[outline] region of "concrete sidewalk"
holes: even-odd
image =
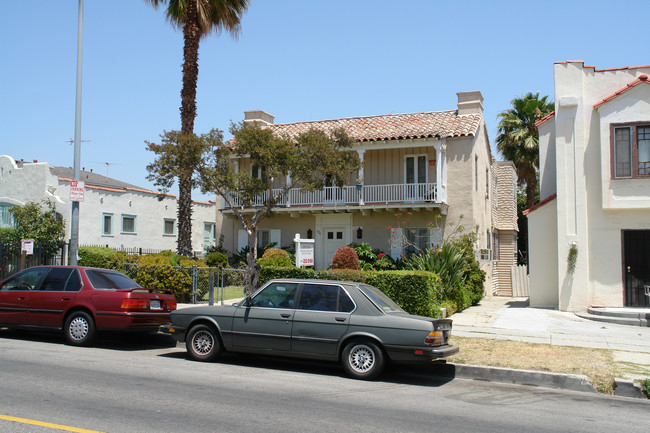
[[[466,337],[511,340],[535,343],[605,349],[613,350],[614,361],[632,364],[649,373],[645,376],[628,375],[625,379],[642,379],[650,376],[650,328],[623,325],[593,321],[581,318],[573,313],[546,309],[532,308],[528,306],[528,298],[486,297],[477,305],[451,316],[453,323],[452,335]]]

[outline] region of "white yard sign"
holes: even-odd
[[[70,181],[70,200],[74,202],[83,202],[84,200],[85,182],[81,181],[76,181],[72,180],[74,181]]]

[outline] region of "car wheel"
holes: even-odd
[[[205,325],[196,325],[190,329],[186,342],[186,349],[192,359],[199,361],[213,361],[220,355],[222,346],[217,331],[212,327]]]
[[[385,365],[384,355],[380,347],[369,341],[353,341],[346,345],[342,357],[342,363],[348,375],[354,378],[368,380],[373,379],[379,376],[383,370]]]
[[[79,346],[88,346],[94,341],[96,333],[94,321],[88,313],[80,311],[76,311],[69,315],[65,322],[64,328],[64,332],[67,342],[72,345]]]

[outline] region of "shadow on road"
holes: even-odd
[[[156,349],[170,347],[176,347],[176,342],[169,336],[158,334],[129,333],[107,332],[100,332],[92,347],[125,351],[132,351]],[[17,330],[2,328],[0,331],[0,338],[56,344],[67,344],[62,334],[57,332],[38,331],[28,330]]]
[[[317,374],[322,376],[347,377],[340,363],[305,359],[299,359],[260,355],[225,353],[218,359],[217,363],[256,369],[272,370],[312,374]],[[443,362],[434,362],[427,365],[399,365],[389,364],[377,381],[388,383],[416,385],[438,387],[453,380],[453,376],[449,372],[454,370],[452,365],[448,365]],[[190,359],[184,350],[160,354],[156,356],[177,359],[185,359],[190,363],[198,362]]]

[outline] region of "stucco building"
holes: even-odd
[[[167,249],[175,251],[177,236],[177,198],[170,194],[162,194],[89,171],[81,170],[81,181],[85,182],[84,200],[80,204],[79,245],[97,245],[129,249],[138,248],[160,250]],[[51,166],[46,162],[15,161],[11,156],[0,155],[0,227],[13,225],[8,209],[15,205],[23,205],[28,202],[53,201],[58,214],[66,221],[66,239],[70,238],[70,216],[71,212],[70,183],[73,176],[72,168]],[[205,247],[214,245],[217,222],[216,202],[204,202],[194,201],[193,205],[192,244],[194,252],[201,255]]]
[[[532,306],[551,307],[566,311],[584,311],[593,307],[650,307],[650,115],[650,65],[599,70],[580,61],[568,61],[554,64],[555,99],[556,111],[538,123],[540,158],[540,203],[527,211],[529,228],[530,300]]]
[[[321,269],[328,268],[335,250],[353,242],[366,243],[396,258],[409,253],[415,244],[420,249],[438,245],[458,224],[467,232],[477,232],[483,267],[487,273],[487,291],[507,294],[510,286],[509,273],[501,271],[515,262],[516,204],[514,180],[514,166],[510,163],[497,163],[492,156],[483,116],[483,97],[479,91],[457,93],[458,103],[455,109],[445,111],[369,116],[293,123],[275,124],[273,116],[263,111],[245,111],[245,122],[253,122],[276,133],[293,137],[312,128],[327,132],[343,127],[356,142],[353,148],[359,155],[361,167],[358,173],[353,173],[342,188],[333,186],[311,193],[296,188],[289,191],[284,202],[258,228],[258,246],[273,242],[280,246],[290,246],[297,232],[303,238],[315,238],[315,267]],[[247,235],[231,210],[222,204],[224,248],[237,252],[247,245]],[[260,169],[247,157],[234,162],[239,169],[258,177]],[[279,180],[273,188],[280,188],[283,180]]]

